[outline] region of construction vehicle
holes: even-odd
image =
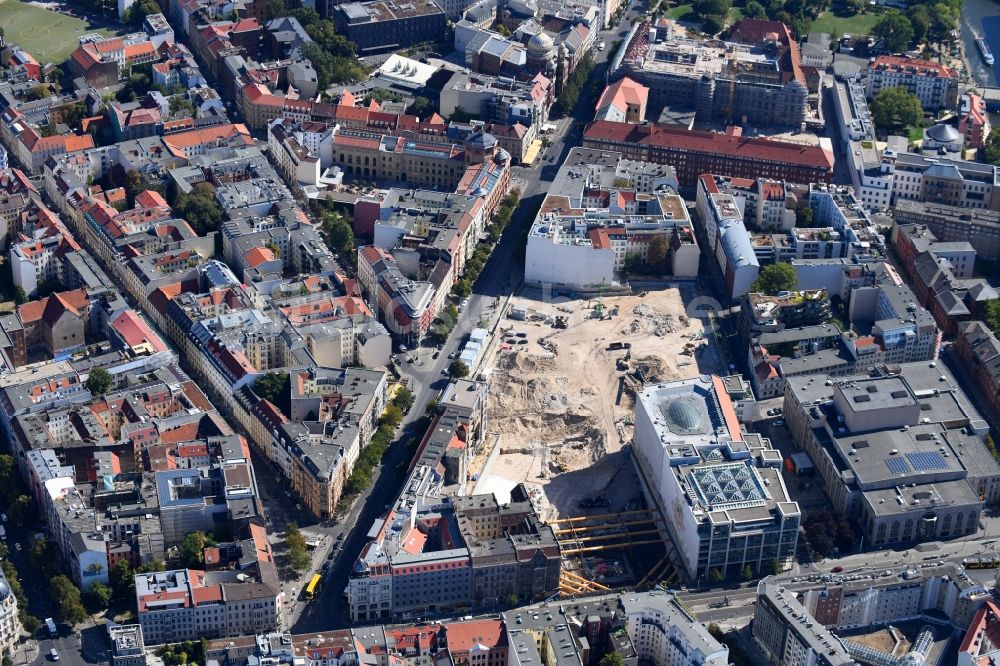
[[[631,349],[631,343],[625,342],[616,341],[609,344],[606,348],[607,351],[612,351],[624,349]]]

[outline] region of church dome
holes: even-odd
[[[553,40],[544,32],[540,32],[531,37],[527,45],[527,55],[532,58],[539,59],[547,58],[551,54],[554,44]]]

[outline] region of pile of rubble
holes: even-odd
[[[633,318],[622,332],[622,334],[631,335],[642,333],[651,333],[659,338],[675,333],[689,324],[687,316],[676,317],[671,314],[663,314],[654,307],[647,304],[638,304],[632,310]]]

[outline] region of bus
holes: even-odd
[[[305,590],[305,598],[307,602],[313,600],[321,582],[321,575],[317,573],[313,575],[311,580]]]

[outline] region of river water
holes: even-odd
[[[985,64],[975,42],[976,35],[984,35],[989,46],[997,60],[996,66],[1000,68],[1000,7],[1000,3],[995,0],[965,0],[961,17],[962,37],[966,54],[971,67],[974,78],[980,85],[997,86],[997,70]]]

